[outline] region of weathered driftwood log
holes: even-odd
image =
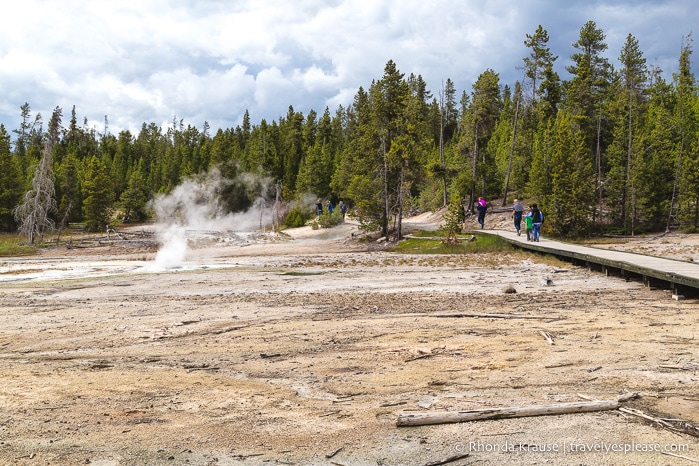
[[[491,318],[514,319],[528,319],[551,320],[559,320],[563,317],[556,315],[534,315],[512,314],[484,313],[477,313],[468,312],[464,313],[443,313],[425,314],[429,317],[442,318]]]
[[[577,402],[562,403],[546,405],[514,407],[482,409],[463,411],[416,413],[405,413],[400,415],[397,421],[397,427],[441,424],[480,420],[538,416],[599,411],[612,410],[619,408],[620,404],[619,400],[609,400],[605,401]]]

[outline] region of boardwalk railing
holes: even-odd
[[[498,235],[517,247],[555,256],[573,263],[606,273],[608,275],[617,275],[627,280],[635,278],[642,279],[645,286],[666,286],[672,290],[673,299],[683,299],[685,294],[699,294],[699,265],[693,262],[677,260],[641,254],[588,247],[545,238],[541,238],[539,242],[528,242],[525,236],[518,236],[513,232],[501,230],[479,230],[478,233]]]

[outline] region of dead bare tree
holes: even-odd
[[[60,107],[56,107],[50,120],[47,140],[42,152],[42,157],[36,168],[31,189],[25,194],[23,202],[14,209],[13,214],[20,225],[19,233],[26,236],[28,244],[33,244],[38,237],[41,241],[45,232],[53,230],[55,225],[50,216],[57,208],[55,197],[54,175],[52,168],[52,156],[54,146],[58,140],[61,125],[62,111]]]

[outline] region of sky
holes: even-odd
[[[202,130],[206,121],[212,133],[239,125],[247,108],[252,124],[275,120],[287,114],[290,105],[305,115],[312,109],[321,115],[327,106],[333,116],[338,106],[349,107],[360,86],[367,90],[373,80],[381,79],[386,62],[393,60],[401,73],[421,75],[435,97],[447,79],[453,80],[458,96],[471,90],[478,76],[489,68],[499,74],[501,84],[513,86],[522,76],[523,59],[530,52],[523,43],[540,25],[549,33],[549,48],[558,57],[555,68],[563,80],[570,77],[565,70],[583,25],[590,20],[605,34],[608,47],[605,55],[614,66],[629,33],[637,39],[649,66],[661,69],[668,81],[677,70],[680,51],[699,22],[699,8],[694,0],[196,0],[25,0],[5,5],[0,36],[0,121],[9,133],[19,128],[22,104],[29,103],[32,118],[41,112],[45,128],[55,106],[63,109],[63,126],[67,125],[74,106],[78,124],[103,134],[106,119],[112,135],[128,129],[135,137],[144,123],[168,128],[175,120]]]

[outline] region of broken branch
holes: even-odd
[[[694,459],[689,457],[676,454],[668,452],[662,451],[661,453],[666,455],[684,459],[690,461],[690,462],[699,463],[699,460]]]
[[[425,466],[439,466],[443,465],[463,459],[469,456],[469,455],[470,454],[466,453],[464,454],[460,454],[449,457],[442,460],[426,463]]]
[[[680,428],[668,422],[669,420],[656,417],[650,415],[637,409],[623,407],[619,407],[617,411],[627,414],[642,418],[656,424],[661,427],[672,432],[679,433],[684,433],[695,437],[699,437],[699,428],[686,421],[674,419],[671,421],[681,423]],[[617,399],[620,403],[638,397],[638,393],[628,393],[620,395]],[[579,397],[588,400],[594,400],[591,397],[580,394],[578,394]]]
[[[542,330],[541,329],[539,333],[545,338],[549,345],[554,345],[554,342],[552,337],[549,333]]]

